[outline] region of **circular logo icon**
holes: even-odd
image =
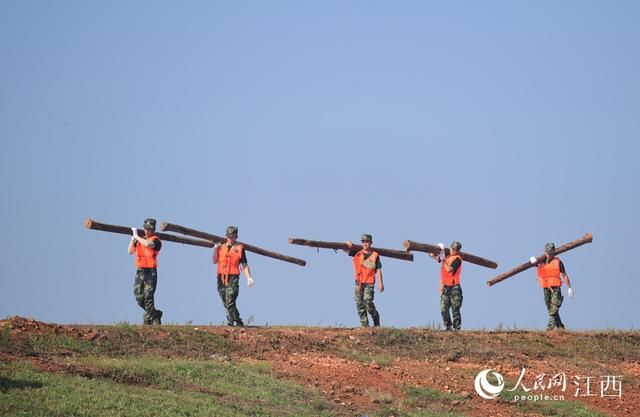
[[[480,372],[476,377],[474,382],[474,386],[476,391],[482,398],[489,399],[494,399],[501,393],[504,388],[504,380],[501,374],[495,372],[490,369],[487,369]],[[490,371],[497,380],[497,385],[493,385],[492,383],[488,381],[488,375]]]

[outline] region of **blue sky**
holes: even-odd
[[[498,271],[465,264],[463,274],[463,328],[544,328],[548,317],[532,269],[489,289],[484,282],[540,253],[548,240],[560,245],[591,231],[595,242],[561,256],[574,286],[575,298],[566,300],[560,312],[568,328],[638,328],[636,251],[639,232],[638,153],[640,130],[640,7],[637,2],[363,2],[71,2],[5,1],[0,8],[0,141],[0,213],[4,229],[0,241],[0,316],[21,315],[47,321],[74,323],[141,322],[142,313],[133,297],[134,260],[126,252],[128,237],[83,229],[84,217],[115,224],[138,226],[149,216],[222,235],[227,224],[238,224],[242,241],[308,260],[305,268],[249,253],[255,288],[242,286],[238,304],[242,316],[253,323],[356,326],[351,260],[343,254],[289,245],[288,236],[322,240],[357,240],[362,233],[373,233],[375,245],[400,249],[404,239],[433,243],[460,240],[464,250],[499,262]],[[161,253],[156,301],[167,322],[222,323],[225,313],[216,292],[210,250],[166,243]],[[402,327],[440,324],[437,264],[418,253],[414,263],[383,259],[386,292],[375,295],[383,325]]]

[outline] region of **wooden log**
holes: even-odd
[[[96,230],[126,235],[132,236],[132,232],[131,227],[121,226],[97,222],[88,218],[84,222],[84,226],[88,229]],[[186,238],[169,234],[156,232],[156,235],[163,241],[168,241],[196,246],[205,247],[210,248],[214,246],[213,242],[205,240]],[[138,231],[138,236],[143,237],[145,236],[143,229],[141,227]]]
[[[433,245],[429,244],[421,243],[409,240],[405,240],[403,244],[406,251],[417,251],[435,254],[439,254],[441,250],[437,245]],[[471,254],[464,252],[460,252],[461,257],[464,261],[489,268],[493,269],[497,269],[497,263],[493,261]],[[445,248],[445,252],[447,256],[450,254],[449,248]]]
[[[524,271],[534,266],[531,262],[527,262],[488,281],[487,284],[490,287],[508,278]],[[589,233],[580,238],[556,248],[554,254],[557,255],[593,241],[593,235]],[[545,254],[536,256],[536,263],[542,262],[545,258]]]
[[[226,237],[219,236],[201,231],[170,223],[164,222],[160,225],[160,229],[164,231],[170,231],[208,240],[218,243],[226,242]],[[302,266],[306,266],[306,261],[301,259],[285,255],[257,247],[249,244],[243,243],[238,241],[238,243],[242,243],[246,251],[252,252],[261,255],[287,262]]]
[[[361,245],[354,244],[351,249],[345,242],[335,242],[319,241],[296,238],[288,238],[289,244],[293,244],[318,248],[324,248],[338,250],[347,250],[354,249],[358,250],[363,249]],[[409,261],[413,261],[413,254],[397,250],[373,247],[371,248],[382,256]]]

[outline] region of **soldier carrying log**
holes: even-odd
[[[564,325],[560,319],[559,312],[563,299],[561,288],[563,279],[567,286],[569,298],[573,298],[573,290],[570,281],[563,264],[557,256],[560,254],[592,242],[594,237],[589,233],[581,237],[556,248],[555,243],[546,243],[544,254],[529,258],[529,261],[495,277],[486,283],[490,287],[537,265],[537,277],[539,285],[543,288],[543,294],[549,317],[547,330],[560,329],[564,329]]]
[[[454,240],[447,249],[442,242],[437,245],[416,242],[409,240],[405,240],[403,245],[407,251],[418,251],[425,252],[434,259],[441,263],[440,280],[439,290],[440,294],[440,308],[445,330],[460,330],[461,326],[461,315],[460,310],[462,305],[463,297],[460,281],[463,261],[474,264],[493,269],[497,268],[497,263],[491,260],[469,253],[461,252],[462,244]],[[450,309],[453,316],[453,322],[451,318]]]
[[[573,297],[573,292],[569,278],[566,273],[564,265],[560,259],[554,255],[555,251],[555,247],[554,243],[547,243],[544,248],[545,258],[539,261],[537,257],[531,257],[530,261],[533,266],[537,265],[537,280],[540,286],[543,290],[544,301],[548,312],[548,321],[547,330],[564,329],[565,327],[559,315],[559,310],[563,301],[563,296],[561,291],[562,279],[567,286],[569,299]]]
[[[219,242],[214,245],[212,258],[213,264],[217,264],[217,289],[220,297],[226,310],[227,322],[228,326],[245,326],[236,305],[236,301],[239,294],[239,280],[240,272],[243,271],[247,279],[248,286],[252,287],[254,282],[251,275],[247,261],[245,249],[243,244],[237,242],[238,232],[238,226],[230,226],[226,228],[226,242],[222,243]]]
[[[375,284],[377,274],[379,281],[379,292],[384,292],[383,276],[381,269],[382,267],[379,254],[372,249],[372,235],[364,233],[361,237],[362,249],[356,248],[350,240],[345,243],[350,250],[343,250],[353,258],[353,262],[355,273],[355,287],[354,298],[361,325],[363,327],[369,327],[368,313],[373,321],[373,327],[380,327],[380,316],[374,304]]]
[[[438,256],[429,252],[429,256],[441,263],[440,282],[439,288],[440,292],[440,310],[444,326],[447,331],[453,330],[457,331],[461,329],[461,314],[460,310],[463,302],[463,295],[460,283],[462,268],[462,258],[459,251],[462,247],[461,242],[453,241],[450,246],[450,253],[446,255],[444,244],[438,244],[441,250]],[[451,318],[450,309],[453,317],[453,322]]]
[[[145,237],[139,237],[137,228],[132,227],[132,236],[128,248],[129,255],[136,254],[136,271],[134,287],[134,294],[138,305],[145,310],[143,318],[144,324],[155,324],[160,325],[163,312],[155,308],[154,297],[157,284],[157,257],[163,244],[155,232],[156,224],[156,220],[151,218],[146,218],[143,225]]]
[[[369,324],[368,314],[372,317],[374,327],[380,326],[380,316],[373,302],[374,298],[376,274],[379,279],[379,288],[380,292],[384,291],[380,257],[384,256],[407,261],[413,261],[413,254],[406,252],[384,248],[372,247],[372,235],[363,233],[360,246],[349,241],[344,243],[310,240],[299,238],[290,237],[288,241],[293,244],[318,248],[326,248],[336,250],[341,250],[353,257],[356,285],[354,295],[357,311],[360,318],[361,325],[366,328]]]

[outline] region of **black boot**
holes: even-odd
[[[154,318],[151,323],[151,324],[156,325],[161,325],[161,320],[163,313],[161,310],[156,310],[156,313]]]

